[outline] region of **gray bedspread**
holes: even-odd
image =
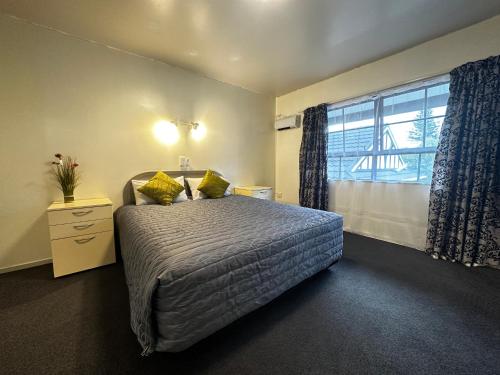
[[[167,206],[151,205],[122,207],[117,212],[121,249],[129,292],[131,313],[131,325],[146,354],[156,351],[181,351],[240,317],[267,303],[285,291],[328,266],[341,257],[343,244],[342,217],[334,213],[309,209],[241,196],[230,196],[222,199],[189,201]]]

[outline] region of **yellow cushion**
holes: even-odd
[[[184,189],[184,187],[172,178],[159,170],[149,181],[137,190],[149,197],[153,199],[158,203],[165,205],[170,205],[173,201]]]
[[[201,182],[198,186],[198,190],[205,194],[209,198],[220,198],[224,197],[224,194],[230,183],[224,179],[216,175],[212,170],[207,170],[206,174]]]

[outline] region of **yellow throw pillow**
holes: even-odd
[[[158,203],[164,205],[168,205],[172,204],[173,200],[184,190],[184,187],[172,178],[159,170],[148,182],[141,187],[137,189],[140,192],[153,199]]]
[[[198,186],[198,190],[205,194],[209,198],[220,198],[224,197],[224,194],[230,183],[224,179],[216,175],[212,170],[207,170],[206,174],[201,182]]]

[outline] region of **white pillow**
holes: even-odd
[[[181,176],[173,179],[184,187],[184,190],[180,192],[178,196],[174,199],[173,203],[177,203],[185,201],[189,200],[188,199],[186,192],[185,185],[184,176]]]
[[[186,178],[186,180],[190,188],[193,200],[203,199],[207,199],[206,195],[198,190],[197,189],[203,178]],[[224,194],[226,196],[231,195],[234,187],[231,183],[226,190]],[[224,177],[220,176],[222,178],[226,181],[229,182]]]
[[[137,190],[149,181],[147,180],[132,180],[133,191],[134,193],[136,205],[140,205],[155,204],[155,200]],[[185,188],[174,200],[173,203],[177,203],[189,200],[188,199]],[[184,175],[173,179],[183,186],[185,186],[184,181]]]
[[[147,180],[131,180],[132,183],[135,200],[135,204],[138,205],[143,205],[152,204],[156,203],[153,199],[144,194],[137,190],[141,187],[146,183],[147,183]]]
[[[224,194],[226,196],[232,195],[232,194],[234,190],[234,185],[230,183],[230,184],[226,190]],[[224,180],[228,181],[229,183],[229,181],[224,178]]]
[[[190,188],[193,200],[204,199],[206,199],[206,195],[198,190],[197,189],[203,178],[186,178],[186,180]]]

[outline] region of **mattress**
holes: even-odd
[[[131,326],[146,354],[156,351],[181,351],[244,315],[262,306],[305,279],[326,268],[341,257],[343,244],[342,217],[334,213],[315,210],[242,196],[230,196],[225,198],[188,201],[169,206],[149,205],[120,207],[116,216],[119,232],[121,250],[129,292],[131,315]]]

